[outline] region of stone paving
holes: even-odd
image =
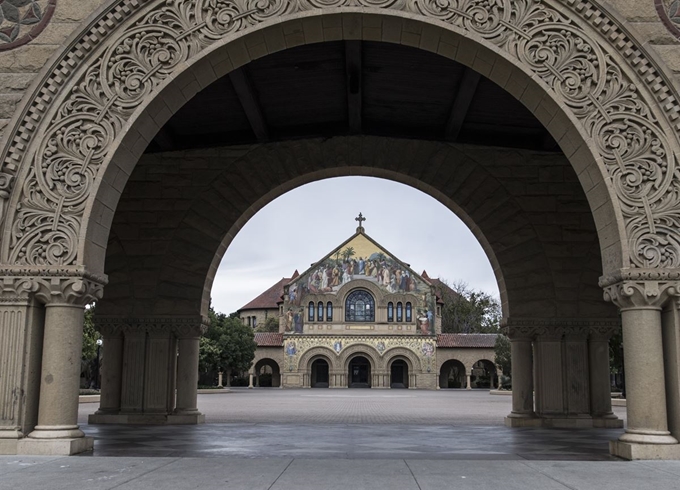
[[[487,391],[441,391],[437,392],[356,390],[235,390],[231,393],[199,396],[199,406],[210,423],[200,426],[82,426],[85,431],[96,439],[94,452],[77,457],[42,457],[0,456],[0,490],[70,490],[81,487],[90,490],[252,490],[381,490],[488,489],[589,490],[680,490],[680,462],[625,462],[609,456],[606,441],[619,435],[622,430],[561,430],[504,428],[501,421],[510,408],[510,396],[490,396]],[[82,404],[80,416],[82,420],[97,408],[97,404]],[[625,409],[615,408],[618,416],[625,418]]]
[[[443,390],[439,391],[391,390],[322,390],[236,389],[231,393],[199,395],[199,408],[206,416],[207,424],[199,426],[82,426],[86,433],[96,438],[93,456],[208,457],[233,456],[247,458],[299,457],[319,459],[446,459],[524,460],[609,460],[608,441],[619,436],[622,430],[590,430],[510,429],[503,426],[503,418],[511,409],[511,396],[489,395],[488,391]],[[95,404],[81,405],[81,419],[97,408]],[[625,409],[617,409],[617,414],[625,419]]]

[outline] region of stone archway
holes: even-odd
[[[678,178],[675,171],[678,142],[672,126],[677,110],[677,94],[651,57],[597,3],[566,5],[555,2],[532,3],[527,0],[505,0],[497,11],[464,2],[451,10],[435,3],[390,2],[377,5],[372,1],[358,9],[342,1],[319,10],[313,3],[279,1],[234,15],[221,15],[220,6],[198,3],[192,18],[181,7],[157,0],[142,3],[117,0],[106,9],[45,72],[44,80],[27,99],[9,132],[9,143],[3,150],[3,182],[7,199],[3,204],[2,262],[4,269],[4,293],[17,315],[12,327],[20,330],[15,348],[28,356],[8,368],[8,387],[37,393],[36,380],[28,387],[23,380],[24,365],[39,366],[36,352],[23,348],[27,336],[42,337],[41,325],[47,324],[42,370],[65,382],[40,386],[40,414],[36,420],[37,395],[19,403],[9,423],[17,439],[39,425],[28,445],[47,439],[79,439],[82,434],[73,424],[76,404],[58,414],[48,408],[64,397],[76,398],[64,360],[76,354],[76,345],[58,340],[78,337],[82,322],[82,305],[102,295],[107,240],[120,194],[149,139],[181,104],[209,82],[252,59],[289,46],[322,40],[325,34],[339,38],[381,37],[390,42],[414,45],[460,61],[505,87],[535,113],[556,139],[578,175],[598,229],[607,298],[622,308],[626,342],[633,351],[651,343],[656,355],[662,348],[660,311],[677,288],[680,242],[678,235]],[[162,359],[177,341],[183,366],[191,371],[206,304],[201,310],[177,311],[172,319],[120,317],[101,327],[111,332],[112,344],[133,343],[134,334],[153,332]],[[527,345],[536,340],[547,357],[581,327],[598,327],[597,323],[509,318],[515,359],[527,359]],[[644,443],[676,444],[667,433],[668,419],[665,408],[659,408],[652,423],[631,416],[632,429],[622,445],[646,455]],[[196,411],[190,376],[184,379],[179,413]],[[524,385],[513,404],[516,418],[532,417]],[[630,413],[644,413],[644,391],[631,388]],[[651,379],[664,368],[661,364],[644,368],[639,364],[640,379]],[[530,384],[530,361],[512,369]],[[227,233],[232,236],[250,216],[244,212]],[[657,376],[653,390],[665,395],[664,382]],[[582,341],[578,355],[589,356]],[[250,213],[266,202],[264,196]],[[329,21],[326,33],[321,18]],[[668,395],[679,398],[677,388]]]

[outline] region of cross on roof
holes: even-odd
[[[360,231],[364,231],[363,226],[363,221],[366,221],[366,218],[363,217],[362,213],[359,213],[359,215],[356,219],[355,217],[355,221],[359,222],[359,226],[357,229],[358,233]]]

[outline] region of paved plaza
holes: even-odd
[[[9,489],[139,489],[346,489],[484,489],[497,487],[502,481],[503,489],[680,489],[680,462],[625,462],[608,455],[607,440],[620,436],[622,430],[562,430],[505,428],[501,422],[510,409],[510,396],[492,396],[486,391],[445,390],[441,391],[320,390],[236,389],[230,393],[199,395],[199,407],[209,423],[199,426],[90,426],[84,423],[88,414],[96,410],[98,404],[80,404],[80,416],[84,431],[96,438],[94,452],[69,458],[9,456],[0,457],[0,490]],[[614,407],[618,416],[625,419],[625,408]]]

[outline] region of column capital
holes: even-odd
[[[620,328],[620,320],[616,319],[582,318],[526,318],[510,317],[502,321],[503,332],[512,340],[558,341],[564,338],[569,339],[585,340],[589,337],[600,337],[605,336],[607,340]]]
[[[604,299],[613,303],[622,310],[631,309],[661,309],[669,300],[680,298],[680,281],[632,281],[628,280],[604,286]]]
[[[119,332],[128,334],[142,334],[146,333],[153,334],[171,333],[180,338],[197,338],[201,336],[206,332],[209,325],[209,319],[197,316],[193,317],[136,317],[132,318],[101,316],[95,316],[95,328],[103,334],[110,332],[115,335]]]
[[[22,268],[14,267],[0,268],[0,276],[2,280],[0,294],[0,302],[4,303],[21,301],[27,302],[34,298],[47,305],[55,305],[59,304],[79,306],[84,306],[102,298],[104,286],[108,283],[107,276],[90,273],[81,268],[67,268],[59,269],[28,267]]]

